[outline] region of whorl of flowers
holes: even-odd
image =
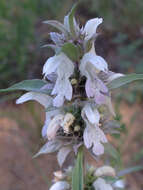
[[[113,190],[114,188],[117,189],[123,189],[125,186],[125,181],[122,179],[119,180],[116,173],[115,169],[110,166],[104,165],[104,166],[96,168],[92,166],[89,167],[89,166],[84,169],[86,169],[85,182],[84,188],[86,189],[105,190]],[[71,180],[72,172],[73,169],[70,165],[69,167],[62,172],[63,171],[58,171],[54,172],[54,175],[53,184],[50,188],[50,190],[67,190],[71,189]]]
[[[53,44],[49,44],[44,46],[52,47],[55,51],[55,55],[47,59],[43,67],[43,79],[46,83],[42,88],[42,90],[47,90],[48,94],[36,92],[28,92],[19,98],[16,103],[20,104],[30,100],[35,100],[45,107],[46,111],[46,116],[45,123],[42,130],[42,137],[47,140],[47,142],[36,155],[54,152],[55,151],[59,151],[57,156],[59,164],[61,167],[69,153],[73,151],[76,155],[78,148],[83,144],[94,156],[98,156],[104,154],[104,143],[108,142],[105,132],[111,133],[117,131],[112,127],[110,130],[110,125],[113,121],[113,116],[115,116],[114,110],[111,103],[111,93],[107,85],[114,79],[122,76],[122,74],[117,74],[109,70],[107,62],[100,56],[96,54],[95,49],[97,33],[97,29],[104,19],[100,18],[95,18],[87,21],[84,27],[80,27],[73,15],[74,9],[64,18],[64,25],[56,21],[45,21],[44,23],[54,26],[61,31],[59,32],[61,33],[51,32],[50,35]],[[106,116],[108,112],[108,117]]]
[[[16,101],[17,105],[27,101],[34,100],[40,103],[45,109],[45,121],[41,133],[43,138],[46,142],[40,150],[34,157],[43,154],[57,152],[57,159],[61,168],[69,154],[74,153],[73,155],[76,159],[75,166],[72,170],[72,178],[69,171],[68,173],[55,173],[56,179],[50,190],[64,190],[68,189],[77,190],[89,189],[104,190],[113,190],[114,187],[120,188],[125,186],[118,181],[118,186],[112,185],[121,177],[121,173],[127,173],[124,171],[118,173],[120,174],[116,177],[115,170],[109,166],[102,167],[96,170],[94,174],[88,175],[83,163],[83,153],[88,151],[97,161],[104,152],[109,153],[106,161],[109,161],[108,157],[113,156],[116,160],[119,160],[118,152],[114,157],[115,150],[108,141],[107,134],[114,133],[119,133],[120,126],[115,119],[115,113],[111,101],[111,90],[136,80],[143,80],[143,74],[131,74],[125,75],[110,71],[107,62],[100,56],[96,54],[95,50],[98,26],[103,22],[103,18],[96,18],[88,20],[85,25],[81,27],[77,22],[74,16],[76,6],[74,6],[68,15],[64,19],[64,24],[54,20],[45,21],[44,23],[52,26],[59,30],[59,33],[51,31],[50,36],[52,43],[43,46],[52,48],[55,52],[55,55],[47,59],[43,67],[43,80],[38,79],[26,80],[16,84],[6,89],[1,89],[0,92],[8,92],[18,90],[23,90],[28,91]],[[89,181],[84,180],[84,174],[89,177]],[[108,176],[114,178],[108,181],[105,177]],[[130,172],[134,170],[126,170]]]

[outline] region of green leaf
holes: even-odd
[[[72,34],[73,38],[75,36],[75,32],[74,19],[75,10],[76,10],[78,3],[77,3],[75,4],[74,4],[71,10],[67,16],[65,16],[64,21],[64,23],[67,28],[67,30],[70,30],[68,31]]]
[[[110,156],[116,160],[117,161],[121,160],[120,159],[120,155],[116,149],[109,143],[105,143],[104,145],[104,149],[105,153],[106,154]]]
[[[23,90],[28,91],[39,92],[47,94],[49,94],[49,90],[44,89],[40,89],[43,87],[48,84],[47,83],[47,82],[42,80],[36,79],[32,79],[34,80],[25,80],[21,82],[15,84],[10,87],[5,89],[1,89],[0,92],[10,92],[14,91]]]
[[[71,43],[65,43],[61,49],[61,51],[65,53],[72,61],[77,61],[79,58],[79,51],[78,47]]]
[[[75,166],[73,170],[72,177],[72,190],[81,190],[85,189],[83,187],[83,148],[81,147],[78,152],[77,158]]]
[[[49,21],[45,21],[42,23],[50,25],[56,28],[66,35],[67,37],[68,33],[68,32],[63,24],[55,20],[47,20]]]
[[[117,175],[118,177],[122,177],[122,176],[135,172],[139,172],[137,171],[143,170],[143,165],[139,166],[138,166],[127,168],[125,169],[120,171]]]
[[[50,48],[55,51],[56,54],[58,54],[61,50],[62,49],[57,46],[52,44],[46,44],[40,47],[43,48]]]
[[[126,84],[130,83],[134,81],[141,80],[143,80],[143,74],[130,74],[123,76],[116,79],[112,81],[107,85],[109,89],[115,89],[120,87]]]

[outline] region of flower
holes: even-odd
[[[48,126],[54,116],[61,113],[61,110],[59,109],[54,109],[54,110],[46,112],[46,116],[45,123],[42,129],[42,132],[41,133],[43,138],[47,138],[47,132]]]
[[[21,104],[27,101],[34,100],[36,100],[38,102],[46,108],[52,105],[51,102],[52,104],[52,98],[48,95],[36,92],[29,92],[27,93],[26,93],[19,98],[17,99],[16,104]]]
[[[84,138],[84,143],[85,145],[88,149],[92,147],[92,150],[94,154],[98,156],[104,153],[104,145],[103,147],[102,143],[107,143],[107,139],[105,135],[102,130],[99,127],[95,126],[97,127],[89,125],[87,127],[86,125],[86,129],[85,127],[83,138]]]
[[[94,47],[94,43],[93,42],[91,50],[83,56],[82,61],[81,59],[80,67],[79,67],[81,75],[86,76],[87,80],[86,81],[85,87],[86,93],[88,98],[94,98],[96,104],[105,104],[106,98],[106,96],[109,96],[108,88],[106,86],[103,82],[99,79],[97,74],[101,72],[102,71],[107,72],[108,70],[108,66],[105,60],[101,57],[96,55]]]
[[[66,181],[59,181],[55,183],[54,183],[50,188],[49,190],[67,190],[71,187],[70,186]]]
[[[90,39],[94,36],[95,36],[97,27],[103,22],[103,19],[101,18],[96,18],[88,20],[86,24],[85,25],[84,29],[83,30],[83,34],[85,34],[85,40],[89,40]]]
[[[115,169],[110,166],[108,166],[104,165],[104,166],[97,168],[94,174],[96,177],[107,176],[115,177],[116,175]]]
[[[88,78],[90,76],[95,77],[93,76],[101,71],[107,72],[108,70],[108,66],[106,61],[100,56],[96,55],[94,44],[94,42],[92,42],[92,47],[89,52],[85,53],[80,62],[80,67],[79,67],[81,74],[82,75],[86,76]]]
[[[102,178],[98,178],[93,184],[93,185],[95,189],[96,190],[113,190],[112,186],[110,184],[106,183],[106,181]]]
[[[100,114],[96,108],[92,109],[90,105],[88,104],[83,108],[82,112],[82,116],[86,123],[86,127],[84,131],[83,137],[84,139],[84,143],[87,148],[92,148],[93,153],[98,156],[104,153],[104,145],[103,147],[102,143],[107,143],[107,139],[105,135],[101,129],[99,127]]]
[[[57,79],[53,90],[51,94],[54,95],[58,95],[54,98],[53,102],[53,105],[57,107],[59,107],[63,105],[65,99],[70,100],[72,99],[72,86],[69,80],[69,78],[73,73],[74,69],[74,65],[72,61],[63,53],[58,54],[60,55],[56,55],[48,59],[45,64],[43,68],[43,74],[44,74],[46,78],[46,76],[52,73],[56,73],[57,75]]]
[[[50,121],[48,126],[47,129],[47,136],[49,140],[53,140],[55,137],[57,132],[60,127],[62,122],[64,119],[64,115],[63,114],[59,114],[55,116],[54,117],[54,118]]]
[[[109,84],[111,81],[123,76],[125,75],[121,73],[116,73],[109,70],[107,71],[109,72],[104,72],[102,71],[98,73],[98,76],[100,79],[101,80],[106,84]]]
[[[62,127],[64,133],[65,132],[66,134],[69,133],[70,129],[70,127],[74,121],[75,119],[75,118],[71,113],[61,114],[63,113],[59,111],[59,114],[54,116],[53,118],[47,118],[51,120],[49,121],[48,119],[47,125],[48,123],[46,134],[48,139],[51,140],[55,138],[56,136],[56,134],[60,127]]]

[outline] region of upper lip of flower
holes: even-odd
[[[87,21],[85,25],[83,30],[83,34],[85,34],[85,40],[89,40],[90,39],[95,35],[97,27],[103,22],[103,19],[101,18],[93,18],[95,19],[91,19]]]

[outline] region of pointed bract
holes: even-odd
[[[71,147],[67,146],[66,147],[62,147],[59,151],[57,155],[57,159],[60,166],[61,168],[63,164],[64,163],[68,155],[72,150]]]

